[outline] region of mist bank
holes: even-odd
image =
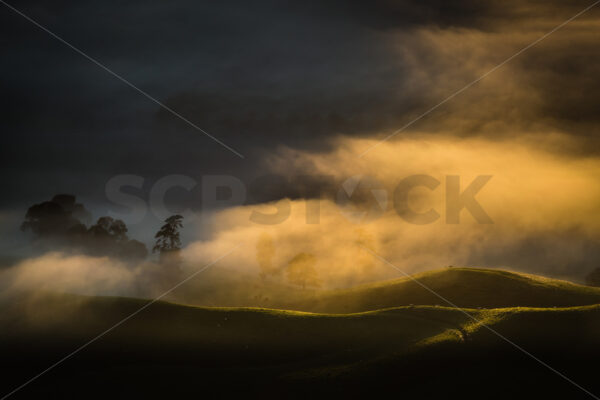
[[[93,257],[70,252],[30,255],[2,272],[2,285],[18,289],[57,290],[88,294],[151,296],[168,284],[218,260],[210,269],[219,269],[259,287],[272,285],[306,291],[349,287],[451,265],[502,268],[582,282],[600,258],[600,189],[597,184],[600,173],[600,161],[594,157],[577,157],[554,151],[556,147],[568,147],[572,139],[559,135],[542,147],[533,135],[524,135],[518,140],[457,139],[447,135],[432,135],[426,140],[420,136],[394,139],[383,143],[365,139],[340,139],[332,152],[310,151],[285,148],[263,161],[265,169],[294,184],[295,177],[328,177],[329,186],[317,179],[301,181],[306,194],[290,198],[281,193],[271,201],[235,205],[198,215],[196,220],[184,221],[185,245],[181,252],[183,262],[177,277],[151,258],[143,261],[127,261],[109,257]],[[482,222],[464,203],[456,211],[458,220],[448,220],[448,198],[451,189],[463,194],[480,175],[489,177],[471,196],[490,219]],[[196,278],[203,290],[218,293],[223,282],[232,280],[208,275]],[[398,187],[414,176],[426,176],[431,186],[418,181],[404,192],[404,208],[398,208]],[[424,223],[413,220],[408,215],[433,215]],[[268,290],[257,289],[252,296],[269,299]],[[453,178],[459,187],[452,189],[448,184]]]

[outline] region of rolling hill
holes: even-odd
[[[414,275],[413,278],[459,307],[475,308],[528,307],[565,307],[587,305],[600,303],[600,288],[590,287],[544,277],[492,269],[470,268],[447,268]],[[286,304],[286,308],[315,312],[340,313],[348,313],[411,305],[436,305],[449,306],[442,299],[424,288],[409,277],[346,289],[327,292],[300,302]]]
[[[344,298],[352,308],[374,310],[348,313],[313,313],[259,308],[195,307],[157,301],[90,344],[86,343],[147,304],[149,300],[112,297],[89,297],[61,294],[32,295],[0,303],[0,349],[4,365],[0,389],[3,395],[84,344],[85,348],[15,394],[14,398],[50,397],[77,398],[188,397],[192,395],[224,398],[234,395],[250,398],[363,397],[390,390],[406,397],[514,398],[549,397],[590,398],[588,394],[540,363],[545,363],[593,393],[600,389],[594,366],[600,356],[600,305],[575,305],[597,300],[598,290],[564,282],[499,271],[472,269],[451,269],[419,275],[418,279],[458,303],[472,306],[463,310],[426,304],[442,302],[428,297],[405,279],[323,294],[324,307],[339,311]],[[420,300],[426,305],[401,306],[404,301],[415,304]]]

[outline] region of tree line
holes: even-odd
[[[128,237],[128,229],[124,221],[107,216],[99,217],[95,224],[91,224],[92,215],[82,204],[77,202],[76,196],[68,194],[58,194],[48,201],[33,205],[28,209],[21,227],[22,231],[31,232],[36,243],[44,247],[74,250],[78,252],[94,256],[109,256],[131,261],[139,261],[145,259],[148,255],[148,251],[144,243]],[[179,215],[173,215],[166,219],[163,225],[155,235],[155,244],[152,249],[153,253],[159,253],[161,262],[181,263],[180,253],[181,247],[180,230],[183,226],[183,217]]]

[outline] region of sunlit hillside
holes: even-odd
[[[188,391],[190,384],[197,384],[202,393],[213,395],[241,394],[252,397],[305,396],[317,390],[316,398],[328,394],[354,396],[373,390],[400,387],[406,395],[438,396],[463,390],[457,380],[469,379],[474,392],[462,394],[468,398],[479,398],[477,392],[503,381],[487,398],[500,397],[513,393],[559,393],[565,396],[580,395],[576,388],[524,354],[523,349],[577,377],[578,381],[595,387],[594,370],[581,360],[595,360],[600,354],[600,306],[555,307],[598,301],[600,290],[558,281],[500,271],[452,268],[416,276],[419,280],[460,304],[469,304],[465,309],[427,305],[436,301],[409,280],[405,279],[325,294],[320,304],[314,298],[306,308],[330,309],[338,314],[312,313],[261,308],[193,307],[158,301],[139,312],[151,300],[111,297],[91,297],[46,293],[22,297],[4,305],[0,317],[0,350],[15,360],[5,374],[5,379],[16,384],[84,345],[85,349],[64,361],[60,367],[21,392],[24,396],[45,395],[73,395],[94,387],[93,397],[109,396],[106,388],[118,387],[122,396],[153,394],[171,395]],[[493,361],[497,372],[492,377],[486,373]],[[546,383],[541,389],[535,382],[543,378]],[[343,306],[354,311],[342,314]]]
[[[471,308],[528,307],[561,307],[586,305],[600,303],[600,288],[578,285],[570,282],[531,275],[498,270],[474,268],[446,268],[400,279],[324,293],[312,299],[292,305],[293,308],[318,312],[330,312],[339,313],[356,312],[408,305],[435,305],[450,306],[444,299],[457,306]]]

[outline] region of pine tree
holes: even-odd
[[[155,235],[156,242],[153,248],[153,253],[159,252],[161,261],[179,262],[179,252],[181,248],[181,243],[179,229],[183,226],[182,221],[184,216],[178,215],[172,215],[164,221],[165,223]]]

